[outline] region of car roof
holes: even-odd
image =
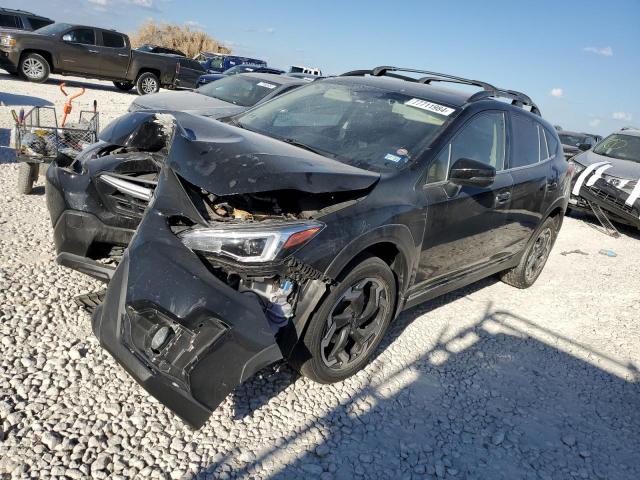
[[[623,134],[633,136],[640,136],[640,129],[630,127],[632,128],[625,128],[621,129],[613,133]]]
[[[239,74],[239,76],[247,76],[269,81],[275,83],[282,85],[287,84],[308,84],[309,82],[304,81],[297,78],[289,77],[284,76],[279,74],[265,73],[250,72]]]
[[[27,15],[40,19],[52,20],[50,18],[46,17],[27,11],[19,9],[13,9],[2,7],[0,7],[0,11],[5,13],[9,13]]]
[[[400,92],[407,95],[412,96],[427,98],[432,101],[439,102],[458,107],[465,105],[470,96],[475,92],[466,92],[414,82],[387,76],[342,76],[329,78],[329,81],[334,81],[373,86],[391,91]]]

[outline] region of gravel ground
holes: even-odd
[[[365,370],[339,385],[319,385],[299,377],[287,368],[269,369],[235,390],[200,431],[192,432],[143,390],[102,350],[91,333],[89,315],[72,303],[74,296],[96,289],[101,285],[55,264],[51,230],[41,185],[31,197],[14,194],[17,165],[0,165],[0,430],[0,477],[63,478],[349,478],[556,479],[640,479],[640,433],[639,389],[640,341],[637,324],[640,301],[640,235],[627,230],[619,240],[606,237],[580,218],[567,218],[545,270],[534,287],[521,292],[491,278],[403,313],[390,329],[373,362]],[[56,99],[55,84],[35,86],[1,78],[0,91]],[[88,94],[107,98],[100,103],[125,109],[132,96],[105,89]],[[6,109],[1,109],[0,127],[11,125]],[[604,248],[617,252],[614,258],[597,253]]]

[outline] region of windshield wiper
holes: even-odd
[[[290,138],[281,138],[280,140],[291,145],[298,147],[319,155],[326,155],[326,153],[302,143],[301,143],[294,139]]]

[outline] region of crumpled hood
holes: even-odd
[[[214,118],[219,118],[240,113],[247,109],[247,107],[240,106],[201,94],[196,93],[189,91],[175,91],[173,92],[161,92],[149,95],[141,96],[134,101],[133,105],[137,106],[140,110],[165,111],[180,111],[198,115],[208,116]]]
[[[166,163],[177,173],[191,183],[219,196],[289,189],[315,193],[347,191],[364,189],[374,184],[379,178],[379,174],[351,166],[263,135],[206,118],[175,112],[177,126]]]
[[[617,159],[602,155],[597,154],[592,151],[587,151],[573,158],[572,160],[586,167],[597,162],[607,162],[612,164],[612,167],[608,169],[604,172],[606,175],[634,181],[638,180],[640,177],[640,163],[632,161]]]
[[[122,146],[133,146],[144,149],[144,142],[150,142],[163,132],[167,142],[168,153],[165,164],[190,183],[219,196],[280,190],[294,190],[312,193],[321,193],[360,190],[370,187],[380,178],[379,174],[348,165],[266,136],[208,118],[181,112],[159,115],[146,112],[133,112],[120,117],[101,132],[100,140]],[[173,124],[168,126],[169,119]]]

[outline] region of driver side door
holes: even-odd
[[[486,111],[477,114],[465,123],[436,157],[429,166],[423,192],[426,197],[426,226],[416,279],[416,287],[428,288],[469,274],[504,258],[508,249],[504,234],[507,226],[506,214],[509,206],[513,183],[511,175],[504,170],[507,152],[508,136],[505,111]],[[448,179],[451,168],[458,159],[470,159],[490,165],[496,170],[496,176],[489,186],[458,185]]]
[[[97,74],[101,71],[99,48],[96,43],[96,31],[92,28],[75,28],[66,32],[62,35],[59,56],[61,69],[67,72],[73,72],[83,74]]]

